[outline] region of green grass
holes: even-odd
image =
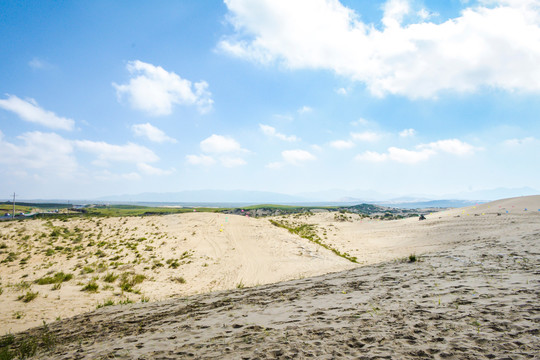
[[[120,287],[122,291],[131,292],[138,292],[138,290],[134,289],[134,285],[135,286],[143,282],[146,278],[145,276],[141,274],[123,273],[120,277]]]
[[[103,278],[104,281],[109,283],[113,283],[119,276],[114,274],[115,273],[109,272],[111,273],[107,273]]]
[[[97,309],[108,306],[114,306],[115,304],[114,300],[111,299],[107,299],[109,300],[105,301],[101,304],[98,303],[97,307],[96,307]]]
[[[50,277],[52,276],[43,277],[39,279],[35,280],[35,281],[38,285],[57,284],[71,280],[73,277],[73,275],[69,273],[65,274],[64,272],[57,272],[54,276]]]
[[[286,222],[281,222],[273,220],[269,220],[275,226],[287,229],[290,233],[295,234],[299,236],[317,244],[331,251],[337,255],[346,259],[354,263],[357,263],[357,257],[352,256],[347,253],[342,253],[337,249],[333,248],[322,241],[322,240],[316,233],[314,225],[305,224],[299,225],[292,225]]]
[[[93,280],[90,282],[81,289],[81,291],[94,292],[94,293],[98,291],[99,287],[99,285]]]
[[[27,303],[33,300],[38,297],[39,292],[35,292],[29,291],[24,295],[22,295],[18,297],[18,300],[22,300],[23,302]]]

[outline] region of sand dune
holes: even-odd
[[[40,338],[45,332],[55,337],[56,345],[50,354],[41,347],[38,356],[45,358],[174,358],[191,356],[197,358],[291,358],[295,357],[408,358],[533,358],[540,352],[538,299],[540,294],[540,195],[506,200],[460,209],[454,209],[428,215],[426,222],[411,218],[392,221],[370,221],[351,214],[337,219],[334,213],[301,216],[277,217],[277,221],[314,224],[321,239],[330,246],[358,257],[361,264],[354,264],[317,245],[270,224],[269,220],[211,214],[191,214],[150,218],[104,219],[98,227],[116,235],[119,228],[133,238],[129,229],[138,228],[136,236],[145,236],[139,254],[148,246],[155,246],[141,263],[123,270],[146,274],[148,279],[140,284],[141,295],[129,293],[134,298],[156,294],[150,303],[109,306],[84,314],[80,313],[95,307],[96,301],[115,297],[118,287],[93,294],[82,293],[75,281],[87,280],[92,274],[79,274],[56,290],[43,290],[38,284],[30,285],[41,294],[28,304],[15,300],[20,291],[7,285],[19,280],[23,272],[30,281],[48,272],[30,261],[22,271],[19,264],[2,264],[1,321],[14,331],[34,325],[41,319],[14,319],[12,315],[16,310],[49,314],[51,307],[63,314],[81,314],[72,318],[51,323],[48,330],[37,328],[16,335],[14,346],[30,335]],[[174,269],[164,266],[151,269],[152,261],[181,257],[188,247],[194,253],[184,260],[192,261]],[[15,234],[38,231],[43,224],[31,222],[1,229],[3,234]],[[57,254],[59,261],[50,267],[56,270],[83,260],[93,261],[95,255],[68,259]],[[184,276],[187,282],[181,285],[169,279],[178,274]],[[126,262],[136,260],[136,254],[124,250]],[[420,261],[410,263],[406,258],[415,253]],[[239,284],[260,285],[244,289],[235,289]],[[84,221],[72,227],[97,226]],[[312,276],[355,267],[347,271],[312,277]],[[152,302],[173,295],[183,298]],[[40,264],[40,255],[33,255],[30,260]],[[198,291],[204,294],[185,297]],[[297,280],[272,284],[287,279]],[[17,226],[27,226],[24,232]]]

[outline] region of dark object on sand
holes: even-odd
[[[426,220],[425,216],[422,214],[421,214],[419,218],[419,221],[424,220]]]

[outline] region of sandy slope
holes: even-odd
[[[277,218],[291,222],[315,224],[322,240],[330,246],[358,257],[363,264],[388,263],[323,277],[226,293],[216,293],[168,302],[109,307],[68,320],[56,322],[50,325],[61,342],[69,343],[75,339],[70,333],[76,329],[77,339],[92,338],[91,343],[81,344],[85,356],[92,358],[113,353],[118,357],[154,358],[157,353],[167,357],[183,352],[209,358],[228,347],[232,358],[239,353],[264,356],[292,353],[294,346],[307,351],[304,355],[330,354],[335,351],[356,356],[385,342],[390,341],[385,353],[390,354],[398,347],[412,351],[423,343],[422,336],[428,336],[431,347],[420,347],[427,354],[467,354],[473,347],[479,356],[495,345],[495,338],[511,333],[516,336],[507,339],[509,349],[516,350],[522,342],[525,356],[538,347],[538,312],[540,217],[540,196],[502,200],[474,207],[446,211],[429,215],[427,220],[370,221],[350,214],[348,221],[338,221],[333,213]],[[0,321],[3,332],[15,331],[95,309],[96,303],[109,299],[117,301],[128,297],[137,301],[146,295],[151,301],[211,291],[236,288],[239,284],[254,285],[313,276],[358,266],[316,245],[272,225],[267,220],[217,214],[194,213],[174,216],[71,221],[52,225],[82,231],[82,249],[70,255],[59,251],[47,257],[43,252],[57,244],[74,242],[70,237],[53,240],[48,235],[52,226],[39,221],[1,225],[2,242],[8,245],[1,260],[11,251],[20,251],[17,261],[0,264],[3,292],[0,296]],[[53,291],[50,286],[30,285],[40,296],[27,304],[16,299],[26,292],[15,285],[61,270],[72,272],[76,277]],[[120,292],[118,282],[108,284],[102,280],[106,272],[144,274],[147,278],[138,288],[141,294]],[[474,326],[486,329],[489,341],[458,347],[460,341],[471,341]],[[81,287],[97,276],[100,289],[98,293],[81,292]],[[410,264],[397,261],[411,254],[424,254],[420,263]],[[71,346],[56,349],[68,358],[76,357]],[[19,263],[25,252],[33,254],[25,266]],[[179,260],[178,268],[167,267],[167,260]],[[290,343],[280,340],[285,330],[291,335]],[[117,337],[122,340],[118,351],[111,346]],[[85,265],[95,268],[93,273],[82,274]],[[111,265],[117,255],[124,265]],[[185,285],[173,280],[179,276],[186,279]],[[395,332],[391,321],[397,321],[400,331]],[[310,339],[311,348],[302,346],[306,338]],[[502,356],[503,347],[493,352]],[[104,329],[116,331],[111,336]],[[104,245],[97,248],[98,238]],[[80,325],[89,319],[88,327]],[[99,258],[99,250],[107,254]],[[343,347],[350,340],[354,345]]]
[[[354,267],[352,263],[319,246],[272,225],[267,220],[210,213],[190,213],[181,215],[73,220],[66,222],[56,220],[49,223],[39,220],[0,223],[0,243],[7,247],[1,250],[0,261],[7,259],[10,252],[16,254],[16,260],[0,263],[0,279],[3,292],[0,296],[0,334],[17,331],[95,309],[98,304],[110,300],[116,303],[129,299],[136,302],[144,298],[151,301],[212,291],[264,284],[322,274]],[[103,279],[109,273],[117,275],[126,274],[146,275],[146,280],[134,287],[136,292],[121,291],[118,279],[110,284]],[[53,291],[53,285],[36,285],[33,280],[52,275],[60,271],[73,274],[75,278],[62,284],[60,289]],[[81,292],[82,288],[94,278],[99,287],[98,293]],[[27,303],[16,300],[29,292],[39,292],[37,298]],[[50,235],[56,229],[67,237]],[[166,263],[175,259],[178,266]],[[29,254],[30,259],[23,260]],[[180,277],[186,282],[179,282]]]
[[[389,234],[402,241],[400,246],[408,251],[415,249],[414,244],[430,249],[429,242],[451,241],[441,249],[424,255],[416,263],[394,260],[337,273],[244,289],[211,293],[153,303],[108,307],[51,324],[49,329],[36,328],[27,333],[15,335],[15,345],[28,337],[39,339],[45,334],[56,337],[56,346],[49,352],[42,348],[38,354],[40,358],[63,359],[102,358],[133,359],[213,358],[217,359],[332,358],[385,359],[534,359],[540,352],[540,271],[540,213],[517,211],[511,214],[482,216],[493,204],[461,211],[453,210],[433,217],[420,225],[405,219],[399,232],[396,223],[371,224],[372,232]],[[537,202],[540,197],[507,201],[506,206],[522,207],[525,201]],[[356,234],[348,223],[344,223],[342,233]],[[372,249],[376,249],[375,237],[369,243]],[[412,230],[417,238],[404,234]]]

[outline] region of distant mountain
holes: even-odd
[[[258,191],[230,190],[191,190],[186,191],[162,193],[150,192],[138,194],[128,194],[102,197],[96,200],[102,201],[123,202],[164,202],[187,203],[240,203],[253,204],[276,203],[289,203],[304,202],[307,200],[302,197],[278,193]]]
[[[441,200],[419,201],[410,201],[404,202],[394,201],[374,202],[374,204],[391,207],[406,209],[412,209],[435,208],[456,208],[470,206],[484,201],[472,200],[454,200],[450,199],[448,200]]]
[[[512,188],[504,188],[500,188],[463,192],[458,193],[445,196],[440,198],[464,199],[469,200],[496,200],[506,198],[525,196],[534,195],[539,195],[540,191],[530,187]]]
[[[442,195],[432,195],[414,194],[410,196],[402,196],[395,194],[386,194],[370,190],[351,190],[333,189],[316,192],[305,192],[293,195],[273,192],[236,190],[194,190],[162,193],[154,192],[149,192],[137,194],[127,194],[102,197],[94,200],[105,202],[136,202],[159,203],[163,202],[176,203],[203,203],[210,204],[215,203],[246,204],[302,204],[314,203],[327,205],[371,203],[386,206],[406,208],[441,207],[459,207],[472,205],[478,202],[483,202],[505,198],[540,194],[540,191],[527,187],[521,188],[500,188],[465,192]]]
[[[334,189],[324,190],[316,192],[303,192],[296,195],[312,200],[313,201],[334,202],[355,202],[362,203],[360,202],[382,201],[391,199],[398,196],[397,194],[389,194],[378,192],[373,190],[357,189],[352,190]]]

